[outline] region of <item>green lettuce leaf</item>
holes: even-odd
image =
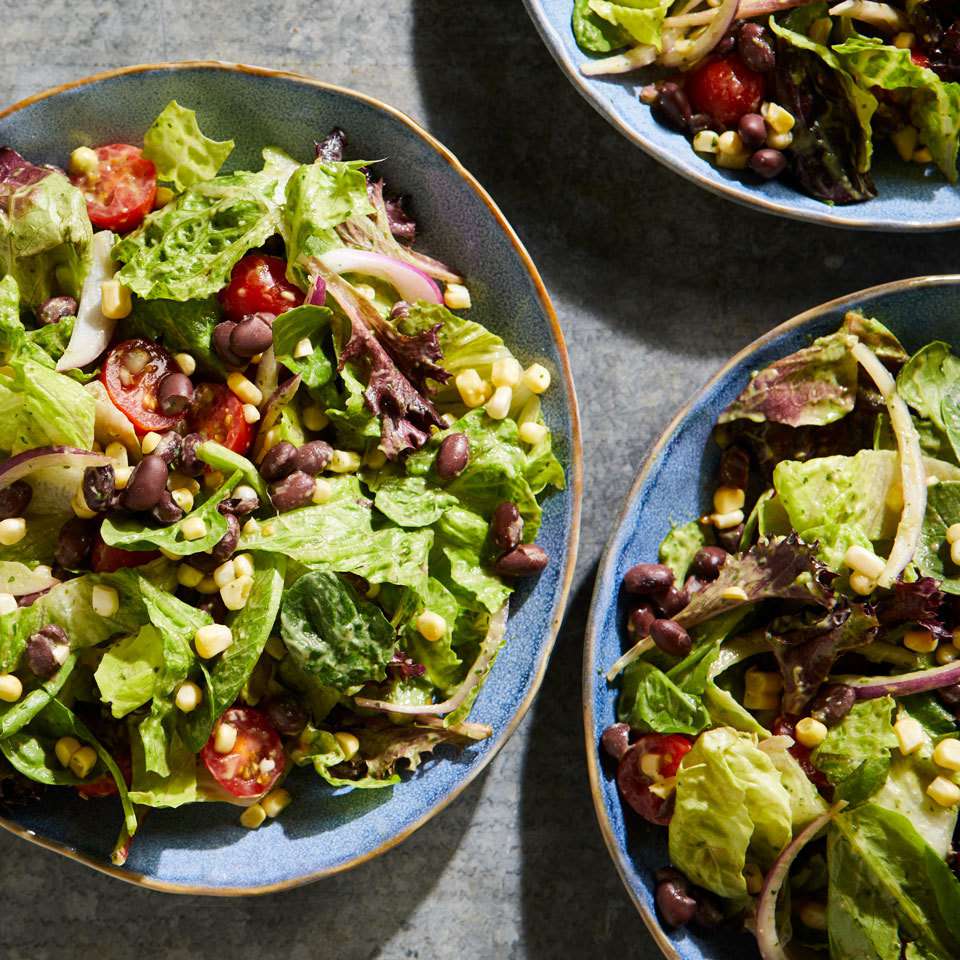
[[[463,680],[464,663],[454,646],[455,639],[462,643],[461,631],[456,628],[460,614],[460,607],[455,597],[437,580],[431,577],[427,582],[427,589],[421,597],[410,591],[400,616],[407,615],[400,632],[402,646],[413,660],[424,665],[426,669],[426,676],[432,685],[442,691],[451,691]],[[443,616],[447,626],[443,636],[435,641],[427,641],[416,627],[417,617],[426,609]],[[389,701],[397,702],[395,697],[390,696]]]
[[[630,41],[630,35],[623,29],[598,16],[590,7],[590,0],[575,0],[572,18],[572,25],[574,36],[580,49],[588,53],[605,54],[626,46]]]
[[[157,808],[174,808],[197,801],[197,758],[175,729],[167,749],[167,766],[169,771],[165,776],[148,770],[144,747],[135,724],[131,724],[130,737],[132,768],[132,782],[129,794],[132,803]]]
[[[662,44],[662,23],[673,0],[619,0],[615,2],[608,0],[589,0],[589,9],[598,17],[610,24],[621,28],[635,43],[651,45],[660,51]]]
[[[697,734],[710,725],[710,717],[700,698],[681,689],[667,675],[652,664],[643,660],[637,660],[628,666],[624,673],[618,707],[618,720],[631,724],[631,728],[645,732]]]
[[[921,529],[921,537],[914,560],[921,575],[937,578],[941,591],[955,595],[960,594],[960,571],[950,558],[950,546],[946,539],[946,532],[952,525],[960,520],[960,481],[942,481],[928,488],[926,508]]]
[[[24,678],[25,691],[21,698],[14,703],[0,703],[0,741],[11,735],[27,724],[55,698],[71,675],[76,664],[77,656],[71,653],[55,675],[50,679],[42,681]]]
[[[827,805],[798,762],[789,751],[790,739],[783,737],[767,737],[759,742],[760,749],[769,757],[780,774],[781,782],[790,799],[793,829],[795,833],[801,830],[826,811]]]
[[[303,305],[284,312],[277,317],[273,324],[274,349],[277,361],[292,372],[301,376],[303,385],[310,391],[315,391],[329,383],[333,377],[333,365],[321,345],[329,330],[332,314],[329,308],[310,305]],[[307,357],[298,358],[293,355],[297,346],[306,337],[313,345],[313,352]]]
[[[178,192],[198,182],[213,179],[234,148],[233,140],[218,142],[204,136],[199,127],[195,111],[183,107],[174,99],[161,112],[144,135],[144,155],[156,165],[158,179],[173,183]]]
[[[953,460],[960,463],[960,360],[952,354],[950,346],[942,341],[933,341],[919,350],[903,367],[897,377],[897,389],[903,399],[916,411],[926,429],[934,435],[934,446],[939,450],[949,450]],[[931,447],[929,439],[926,446]]]
[[[696,553],[707,544],[703,526],[697,521],[674,525],[659,546],[659,561],[670,567],[677,582],[684,582]]]
[[[104,655],[94,675],[102,700],[111,704],[111,711],[114,718],[121,718],[152,699],[157,675],[163,663],[163,637],[153,625],[146,625],[137,633],[124,638],[112,646]]]
[[[411,528],[426,527],[436,523],[448,508],[458,503],[457,498],[442,488],[432,485],[424,476],[390,476],[378,483],[374,500],[375,507],[399,526]]]

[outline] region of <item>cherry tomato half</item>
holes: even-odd
[[[680,734],[649,734],[639,738],[623,755],[618,766],[617,781],[621,796],[635,811],[647,820],[658,825],[667,825],[671,819],[673,808],[673,794],[662,797],[651,791],[651,787],[657,780],[644,771],[643,757],[650,755],[658,757],[657,771],[660,778],[665,779],[675,776],[681,761],[692,746],[690,739]]]
[[[244,256],[234,267],[229,284],[220,293],[220,301],[227,319],[238,321],[247,315],[260,312],[279,314],[301,304],[304,299],[303,293],[285,279],[286,263],[282,258],[256,253]]]
[[[200,754],[207,768],[220,785],[231,794],[238,797],[260,796],[268,792],[283,772],[286,759],[279,736],[264,713],[250,708],[232,707],[222,715],[218,723],[226,723],[237,729],[237,736],[233,749],[224,755],[215,750],[216,728]]]
[[[93,174],[71,174],[70,181],[84,193],[90,219],[94,226],[123,233],[137,227],[154,206],[157,186],[156,170],[152,161],[144,157],[140,148],[127,144],[111,144],[94,149],[98,159],[98,170]]]
[[[748,68],[736,54],[724,58],[708,61],[692,71],[686,79],[685,90],[695,111],[708,114],[718,123],[729,128],[735,127],[743,115],[758,111],[763,100],[765,89],[765,79],[763,75]]]
[[[916,49],[911,49],[911,61],[917,66],[921,68],[928,68],[930,65],[929,57],[921,51]]]
[[[93,571],[99,573],[111,573],[123,568],[140,566],[150,562],[160,556],[159,551],[129,551],[109,546],[98,537],[97,541],[92,549],[90,563]]]
[[[245,454],[253,440],[253,428],[243,417],[243,404],[235,394],[222,384],[204,383],[196,386],[189,420],[190,430],[198,433],[205,439],[215,441],[237,453]]]
[[[179,372],[179,368],[171,355],[161,345],[142,339],[131,339],[114,346],[103,365],[100,377],[114,406],[124,413],[141,434],[150,431],[163,432],[172,428],[185,414],[169,416],[160,411],[157,398],[157,391],[161,380],[170,372]]]

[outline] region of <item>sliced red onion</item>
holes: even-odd
[[[0,561],[0,582],[3,586],[3,592],[19,597],[35,593],[43,593],[61,582],[53,576],[50,567],[40,565],[32,569],[25,564],[14,561]]]
[[[57,371],[66,371],[82,367],[94,361],[106,350],[117,321],[106,318],[101,311],[101,282],[113,278],[116,268],[110,254],[116,239],[111,231],[104,230],[94,234],[92,242],[92,264],[83,284],[75,323],[67,349],[56,365]]]
[[[478,741],[489,738],[493,733],[492,727],[486,724],[471,722],[463,722],[445,728],[443,720],[439,717],[425,716],[416,721],[419,726],[446,729],[450,732]]]
[[[644,67],[654,62],[657,58],[657,49],[651,45],[639,45],[619,54],[587,61],[580,66],[580,72],[585,76],[600,76],[627,73]]]
[[[893,34],[908,29],[909,23],[903,14],[888,4],[871,0],[844,0],[829,9],[829,14],[833,16],[845,16],[869,24],[882,32]]]
[[[256,463],[260,462],[267,451],[267,436],[269,431],[278,421],[284,408],[293,398],[301,382],[302,376],[298,374],[278,387],[262,409],[262,416],[253,450],[253,458]]]
[[[83,387],[95,400],[95,420],[94,431],[96,441],[104,447],[113,442],[120,442],[126,449],[131,460],[139,461],[141,454],[141,447],[133,424],[110,400],[105,387],[100,380],[92,380]]]
[[[671,50],[658,57],[658,64],[669,67],[686,67],[696,64],[711,52],[724,36],[737,15],[740,0],[723,0],[706,30],[693,41],[678,41]]]
[[[104,455],[68,446],[49,446],[26,451],[8,459],[0,465],[0,489],[4,489],[19,480],[37,471],[49,468],[61,468],[66,469],[77,467],[103,466],[111,463],[110,458]]]
[[[331,250],[317,258],[324,268],[336,274],[358,273],[378,278],[392,285],[400,295],[401,299],[413,302],[420,300],[438,304],[444,301],[439,285],[423,271],[400,260],[370,251],[343,247]]]
[[[741,0],[736,15],[739,19],[749,19],[767,15],[809,3],[809,0]],[[683,13],[665,18],[663,25],[665,29],[700,26],[711,22],[717,14],[717,8],[711,8],[690,13]]]
[[[260,406],[263,407],[267,404],[279,385],[279,366],[276,359],[274,347],[270,346],[262,355],[257,367],[255,382],[263,397]]]
[[[843,680],[854,689],[858,700],[867,700],[886,696],[901,697],[951,686],[960,683],[960,660],[946,665],[894,676],[883,676]]]
[[[313,279],[306,298],[306,303],[309,305],[324,306],[326,299],[326,284],[322,276],[316,275]]]
[[[779,938],[776,922],[776,909],[779,893],[785,883],[792,864],[805,845],[814,839],[821,829],[831,821],[846,805],[846,801],[840,801],[804,828],[778,856],[767,875],[757,904],[756,917],[756,939],[763,960],[791,960]]]

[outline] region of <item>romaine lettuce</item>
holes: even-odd
[[[198,125],[195,111],[183,107],[174,99],[164,108],[144,135],[143,154],[156,165],[158,180],[172,182],[177,190],[181,191],[199,182],[214,178],[234,148],[233,140],[218,142],[204,136]]]
[[[575,0],[572,17],[572,26],[575,38],[580,48],[589,53],[607,53],[626,46],[630,41],[630,35],[623,29],[598,16],[590,7],[590,0]]]
[[[619,27],[629,35],[635,43],[655,46],[658,51],[662,47],[662,24],[668,10],[674,0],[605,0],[589,0],[589,8],[594,14],[613,26]]]

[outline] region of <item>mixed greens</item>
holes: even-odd
[[[316,160],[304,164],[268,146],[260,170],[220,173],[234,146],[201,133],[194,112],[172,102],[145,133],[143,148],[119,143],[73,150],[68,171],[33,164],[8,147],[0,150],[0,776],[0,805],[33,799],[45,786],[73,787],[86,797],[120,796],[124,826],[113,859],[122,862],[146,809],[221,799],[246,806],[240,822],[254,828],[291,801],[282,780],[294,765],[310,766],[333,787],[390,787],[441,743],[464,748],[492,732],[467,717],[502,645],[513,581],[544,570],[549,558],[536,544],[542,494],[565,483],[539,403],[551,376],[540,362],[523,367],[498,335],[464,316],[470,293],[457,273],[413,248],[417,225],[366,160],[344,160],[345,135],[336,129],[316,145]]]
[[[840,329],[754,373],[744,391],[720,416],[712,437],[721,450],[712,511],[670,530],[655,561],[636,563],[623,577],[629,647],[606,676],[620,683],[616,722],[604,731],[601,747],[615,761],[619,793],[632,811],[668,830],[670,864],[656,873],[656,904],[667,925],[740,926],[752,930],[765,960],[823,951],[836,960],[952,959],[960,955],[960,887],[954,849],[960,791],[960,361],[947,343],[932,341],[911,356],[879,321],[849,312]]]
[[[834,4],[796,0],[574,0],[573,31],[581,49],[595,57],[581,68],[589,76],[625,73],[654,64],[672,71],[670,78],[644,86],[639,95],[660,122],[690,137],[696,153],[728,170],[750,170],[762,180],[783,175],[807,194],[830,204],[858,203],[877,195],[870,173],[875,142],[889,140],[903,161],[936,166],[949,183],[956,183],[960,111],[960,17],[952,0],[842,0]]]

